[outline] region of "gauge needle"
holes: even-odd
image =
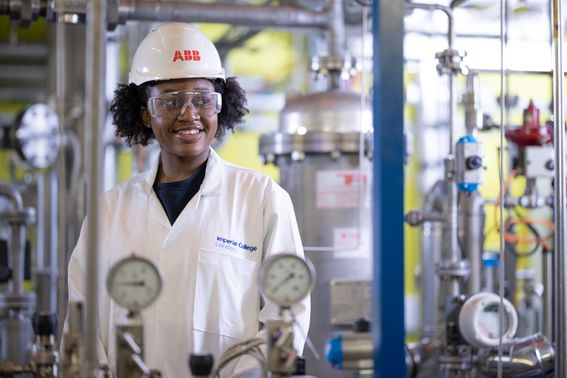
[[[145,285],[144,281],[123,281],[121,282],[117,282],[118,285],[125,286],[143,286]]]
[[[283,285],[295,276],[295,275],[292,271],[289,275],[276,285],[273,287],[272,291],[274,292],[276,291]]]

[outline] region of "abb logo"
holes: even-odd
[[[179,60],[184,61],[200,61],[201,59],[200,55],[199,50],[176,50],[173,57],[173,62],[175,62]]]

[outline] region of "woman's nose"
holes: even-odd
[[[191,102],[192,101],[187,101],[183,106],[178,116],[178,118],[182,118],[189,117],[195,120],[200,118],[199,114],[196,108]]]

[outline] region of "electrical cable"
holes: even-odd
[[[265,360],[265,356],[259,347],[260,345],[265,344],[265,340],[262,338],[253,338],[236,344],[227,349],[221,356],[217,367],[213,369],[211,376],[214,377],[220,377],[220,372],[228,363],[237,358],[244,355],[250,355],[258,361],[261,369],[261,375],[262,377],[266,375]]]
[[[513,209],[516,211],[517,218],[513,218],[506,220],[502,226],[502,233],[503,241],[513,244],[517,244],[521,243],[526,244],[535,243],[542,246],[545,251],[550,251],[552,248],[548,240],[554,236],[554,225],[552,221],[527,218],[520,215],[516,208]],[[494,224],[496,229],[499,230],[500,222],[498,219],[497,213],[498,207],[503,199],[504,193],[507,193],[512,180],[517,175],[518,170],[514,169],[510,173],[504,183],[499,195],[496,200],[494,208]],[[531,230],[534,236],[521,236],[509,231],[510,227],[516,224],[523,224]],[[533,225],[535,224],[539,224],[547,226],[550,231],[548,235],[542,237]],[[522,256],[527,256],[526,254],[522,254]]]

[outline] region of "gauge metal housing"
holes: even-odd
[[[311,261],[291,253],[282,253],[273,255],[264,260],[260,268],[258,281],[261,293],[265,298],[275,303],[284,308],[288,308],[297,303],[307,296],[313,289],[315,285],[315,270]]]
[[[133,312],[137,312],[151,305],[159,297],[163,284],[162,275],[157,266],[147,258],[141,257],[133,254],[116,262],[108,274],[106,283],[108,292],[115,302]]]

